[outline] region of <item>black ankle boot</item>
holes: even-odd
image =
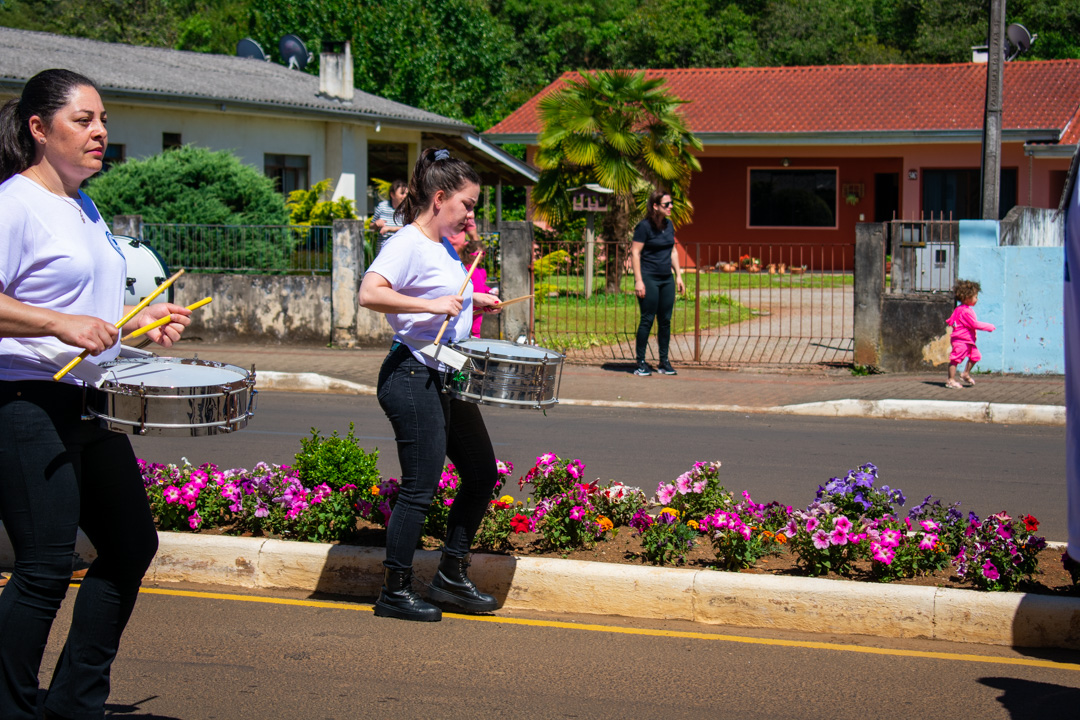
[[[376,616],[423,622],[438,622],[443,615],[440,609],[424,601],[412,588],[412,569],[399,569],[385,568],[384,585],[374,607],[374,612]]]
[[[443,553],[439,568],[429,588],[429,599],[436,603],[451,605],[467,612],[492,612],[498,608],[498,602],[493,596],[480,592],[466,574],[468,563],[466,557],[456,557]]]

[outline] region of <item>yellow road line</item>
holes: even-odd
[[[444,613],[444,617],[480,622],[617,634],[716,641],[770,646],[850,652],[876,655],[982,663],[1076,671],[1080,671],[1080,663],[1059,662],[1029,658],[1011,658],[968,654],[868,647],[835,643],[761,638],[694,632],[619,627],[572,622]],[[364,604],[294,599],[154,588],[141,588],[140,593],[185,597],[354,611],[371,612],[374,607]]]

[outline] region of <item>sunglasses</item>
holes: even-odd
[[[664,203],[659,203],[660,207],[665,208],[669,208],[673,206],[673,202],[668,201],[670,202]]]

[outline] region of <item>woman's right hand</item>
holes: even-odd
[[[646,288],[644,283],[640,280],[636,280],[635,285],[635,293],[638,298],[644,298],[646,293]]]
[[[463,303],[463,297],[460,295],[449,295],[433,299],[431,302],[431,313],[435,315],[447,315],[451,317],[456,317],[462,311]]]
[[[66,344],[78,347],[88,351],[95,356],[112,347],[115,343],[120,331],[114,325],[96,317],[81,315],[67,315],[58,313],[58,317],[54,322],[52,334]]]

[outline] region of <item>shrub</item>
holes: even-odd
[[[643,510],[637,511],[630,525],[641,535],[642,545],[642,558],[655,565],[680,564],[685,562],[686,555],[694,546],[699,533],[695,521],[690,521],[694,525],[680,522],[677,511],[667,508],[654,518],[650,516]]]
[[[114,167],[90,180],[87,190],[104,217],[110,219],[117,214],[138,214],[151,223],[183,223],[225,225],[282,225],[287,223],[289,215],[282,196],[272,180],[228,151],[213,151],[190,144],[143,159],[132,159]]]
[[[816,498],[819,502],[832,504],[840,514],[856,517],[880,518],[887,515],[896,515],[894,505],[903,506],[907,499],[899,489],[893,489],[886,485],[879,489],[874,487],[874,483],[877,479],[877,467],[870,463],[866,464],[848,472],[844,478],[833,478],[823,486],[819,486]]]
[[[752,501],[748,493],[743,492],[744,499],[727,510],[719,509],[704,517],[698,525],[698,531],[709,536],[716,552],[717,564],[721,569],[734,570],[752,567],[757,561],[766,556],[778,554],[782,546],[787,543],[788,537],[782,530],[788,521],[790,509],[777,503],[759,504]]]
[[[593,497],[593,502],[599,512],[611,520],[615,527],[630,525],[631,520],[638,511],[649,506],[649,502],[642,489],[615,482],[611,482],[608,486],[599,488]]]
[[[290,213],[289,222],[294,225],[307,225],[324,226],[331,225],[334,219],[357,219],[352,199],[343,197],[336,201],[332,199],[333,183],[329,178],[314,184],[310,190],[295,190],[290,193],[286,205]]]
[[[541,534],[544,547],[556,550],[569,550],[590,547],[614,527],[610,519],[600,514],[592,500],[596,491],[596,485],[577,483],[569,491],[539,500],[533,513],[533,527]]]
[[[549,452],[537,457],[535,465],[519,481],[519,488],[523,488],[526,483],[532,483],[534,490],[534,495],[538,500],[557,496],[568,492],[583,476],[585,465],[580,459],[565,461],[553,453]]]
[[[1015,520],[1004,512],[989,516],[981,522],[971,513],[965,533],[964,544],[953,558],[953,564],[961,578],[969,581],[979,589],[1012,591],[1016,589],[1021,581],[1038,571],[1038,553],[1047,546],[1045,539],[1032,534],[1038,529],[1039,521],[1031,514]]]
[[[690,470],[679,476],[673,483],[659,484],[655,495],[659,504],[673,508],[684,521],[693,520],[698,521],[717,508],[729,508],[732,503],[731,494],[726,491],[719,481],[720,461],[712,462],[695,462]]]

